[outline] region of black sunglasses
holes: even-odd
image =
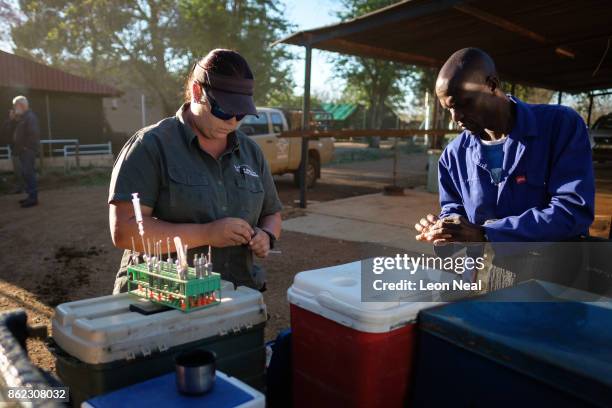
[[[230,120],[235,117],[237,121],[241,121],[247,114],[234,114],[223,111],[216,101],[206,92],[206,97],[209,102],[211,109],[211,114],[217,118],[225,121]],[[205,86],[202,85],[203,91]]]

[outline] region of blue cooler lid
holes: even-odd
[[[419,317],[421,330],[529,376],[588,401],[605,406],[612,406],[612,299],[598,297],[596,302],[572,301],[572,294],[579,294],[574,290],[546,282],[532,280],[515,286],[474,298],[421,311]],[[575,298],[584,299],[590,295],[583,293]],[[538,299],[530,302],[526,299]]]
[[[93,398],[83,403],[82,407],[109,408],[120,407],[124,408],[135,407],[153,407],[162,406],[166,408],[177,407],[215,407],[220,408],[239,407],[250,402],[249,406],[257,406],[253,404],[256,399],[261,400],[261,407],[265,405],[263,395],[237,380],[217,371],[216,375],[215,384],[212,390],[201,396],[186,396],[179,393],[177,389],[175,380],[176,376],[174,372],[161,376],[106,394]]]

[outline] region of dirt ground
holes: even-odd
[[[93,186],[74,185],[62,187],[54,177],[52,184],[42,183],[39,207],[22,210],[16,201],[22,196],[11,194],[0,195],[0,304],[0,311],[15,308],[23,308],[27,311],[30,325],[47,325],[49,330],[54,306],[64,302],[110,294],[122,251],[112,247],[108,228],[107,185],[99,182]],[[266,340],[273,339],[279,330],[289,326],[289,310],[285,294],[297,272],[356,260],[377,254],[394,254],[395,250],[375,245],[327,239],[297,233],[285,232],[278,244],[283,255],[273,254],[260,263],[268,269],[268,290],[264,295],[270,318],[266,330]],[[381,191],[377,188],[358,184],[352,185],[345,180],[340,184],[326,181],[318,184],[308,195],[308,201],[323,201]],[[302,213],[295,202],[299,197],[299,190],[293,186],[291,177],[285,176],[276,179],[280,197],[285,206],[283,218],[298,216]],[[47,370],[54,371],[54,359],[40,340],[28,340],[29,354],[34,363]]]
[[[31,209],[20,209],[17,200],[22,196],[11,194],[0,194],[0,288],[0,311],[15,308],[24,308],[28,313],[30,325],[47,325],[49,329],[54,307],[59,303],[109,294],[112,290],[114,278],[122,252],[112,246],[108,226],[106,198],[107,194],[106,175],[87,174],[82,177],[52,178],[42,183],[39,206]],[[283,255],[273,254],[260,263],[268,270],[268,290],[264,295],[270,317],[266,330],[266,340],[273,339],[278,331],[289,326],[289,310],[286,298],[286,289],[291,285],[294,275],[301,271],[353,261],[377,255],[394,255],[398,250],[377,245],[330,239],[297,233],[284,232],[278,246]],[[324,172],[323,181],[308,193],[308,201],[316,202],[378,192],[384,182],[336,176],[333,168]],[[280,197],[285,206],[282,217],[286,219],[302,214],[296,203],[299,198],[299,190],[294,187],[290,176],[275,178]],[[612,165],[597,167],[598,191],[605,192],[605,200],[598,199],[598,214],[612,214]],[[47,370],[54,371],[54,359],[40,340],[28,340],[29,354],[34,363]],[[415,168],[422,168],[421,162],[415,161]],[[415,185],[424,178],[415,177]]]

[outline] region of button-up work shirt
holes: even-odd
[[[172,223],[207,223],[227,217],[242,218],[252,226],[257,226],[263,217],[279,212],[282,208],[268,165],[259,146],[240,131],[228,134],[228,148],[217,160],[199,147],[197,136],[183,118],[189,104],[184,104],[174,117],[165,119],[155,125],[140,130],[123,147],[113,169],[109,195],[109,203],[116,201],[131,201],[133,192],[139,192],[141,204],[153,208],[153,217]],[[266,281],[263,270],[253,263],[252,251],[245,245],[212,249],[213,271],[221,273],[223,279],[234,283],[260,289]],[[125,251],[118,277],[124,279],[129,259],[130,251]],[[207,248],[189,249],[189,263],[193,258],[193,254],[206,252]],[[166,237],[156,237],[164,242]]]

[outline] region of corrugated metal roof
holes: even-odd
[[[612,8],[609,0],[531,0],[527,1],[505,0],[407,0],[346,22],[296,33],[278,42],[304,46],[336,52],[427,66],[440,67],[453,52],[464,47],[478,47],[492,55],[503,80],[557,90],[577,92],[612,87],[612,50],[608,50],[612,36]]]
[[[324,110],[332,115],[333,120],[338,121],[343,121],[353,114],[358,107],[358,105],[354,104],[338,104],[326,103],[322,105]]]
[[[22,87],[36,90],[90,94],[104,96],[117,96],[122,93],[114,87],[106,85],[50,67],[16,55],[0,51],[0,86],[9,87]]]

